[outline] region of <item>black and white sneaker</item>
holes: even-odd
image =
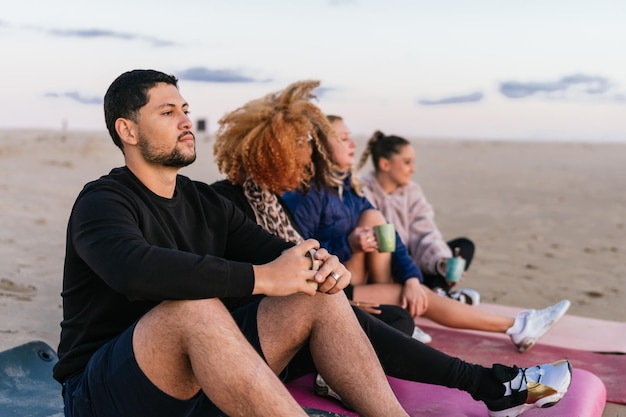
[[[500,398],[488,400],[483,399],[488,408],[490,417],[515,417],[532,408],[545,408],[553,406],[561,400],[567,391],[571,383],[572,373],[571,365],[566,359],[550,364],[546,364],[528,368],[509,367],[496,364],[493,368],[496,378],[502,382],[505,387],[505,394]]]
[[[464,288],[457,290],[451,291],[447,291],[439,287],[432,289],[439,295],[453,299],[462,303],[474,306],[478,306],[480,303],[480,294],[477,290],[469,288]]]
[[[480,303],[480,293],[476,290],[469,288],[463,288],[449,293],[449,297],[458,301],[462,303],[474,306],[478,306]]]

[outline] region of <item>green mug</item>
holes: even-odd
[[[396,238],[395,227],[391,222],[386,224],[378,225],[373,228],[374,232],[378,245],[378,252],[394,252],[396,248]]]

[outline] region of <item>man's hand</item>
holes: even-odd
[[[404,284],[402,292],[402,307],[408,310],[412,317],[417,317],[422,315],[428,308],[428,296],[426,292],[427,290],[421,283],[418,278],[410,278]]]
[[[253,294],[264,294],[270,296],[284,296],[296,293],[305,293],[313,296],[316,291],[309,281],[314,281],[319,284],[317,291],[332,294],[342,291],[350,282],[352,274],[341,264],[336,256],[332,256],[324,249],[319,249],[319,242],[314,239],[310,239],[285,251],[272,262],[262,265],[254,265],[255,284]],[[320,263],[318,271],[312,270],[313,260],[308,254],[311,249],[315,250],[314,259]]]
[[[317,250],[315,256],[321,263],[321,265],[314,277],[314,281],[319,283],[318,291],[329,294],[334,294],[341,291],[348,286],[351,280],[351,274],[343,264],[339,261],[338,257],[334,255],[330,255],[326,249],[322,248]]]

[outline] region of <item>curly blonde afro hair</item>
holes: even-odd
[[[225,115],[220,119],[214,147],[214,156],[220,172],[224,173],[233,184],[242,184],[247,179],[251,179],[263,188],[278,194],[299,188],[306,189],[313,178],[323,183],[329,178],[330,164],[326,151],[328,138],[331,127],[325,116],[319,108],[310,101],[316,97],[311,93],[320,83],[314,80],[306,80],[293,83],[283,90],[249,102],[237,109]]]

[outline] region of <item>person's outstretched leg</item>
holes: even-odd
[[[513,317],[506,317],[475,308],[467,304],[460,303],[447,297],[441,296],[424,286],[424,290],[428,297],[428,306],[423,316],[441,325],[454,328],[483,331],[508,334],[519,351],[523,352],[529,349],[558,322],[570,307],[570,302],[566,300],[540,310],[524,310]],[[353,300],[360,301],[400,305],[401,301],[402,288],[401,284],[370,284],[353,288]]]
[[[371,341],[385,371],[388,375],[402,379],[460,389],[470,393],[474,399],[483,401],[488,408],[490,416],[516,416],[533,407],[544,407],[553,405],[563,398],[571,382],[571,365],[566,361],[562,361],[529,368],[522,368],[497,364],[490,368],[468,363],[458,358],[450,356],[417,341],[392,328],[362,311],[355,309],[355,313],[362,327]]]
[[[423,316],[446,327],[504,333],[514,324],[514,318],[496,315],[459,302],[447,297],[441,296],[423,285],[424,292],[428,297],[428,307]],[[401,298],[403,288],[401,284],[372,284],[353,286],[353,300],[358,301],[386,304],[401,305]]]
[[[133,337],[133,347],[137,364],[154,385],[174,398],[185,400],[193,398],[201,389],[212,402],[228,415],[271,416],[280,415],[307,416],[302,408],[293,398],[275,374],[245,338],[229,312],[218,299],[189,301],[170,301],[161,303],[137,322]]]
[[[299,348],[308,340],[312,357],[318,371],[325,379],[355,411],[364,416],[407,416],[392,391],[374,350],[358,322],[343,292],[333,295],[328,295],[319,293],[312,297],[307,295],[295,295],[287,297],[266,297],[260,304],[258,314],[259,337],[265,358],[275,372],[281,372]]]
[[[453,357],[420,342],[380,321],[358,308],[352,309],[360,324],[373,346],[386,374],[401,379],[461,389],[472,394],[478,392],[482,377],[483,367],[465,362],[458,358]]]
[[[504,333],[514,324],[514,318],[496,315],[439,295],[424,286],[424,290],[428,297],[428,310],[422,315],[437,323],[448,327]],[[353,300],[360,301],[399,305],[401,304],[402,284],[369,284],[361,286],[354,286],[353,291]]]
[[[429,300],[427,311],[422,315],[439,324],[449,327],[454,328],[485,331],[490,332],[504,333],[513,326],[515,319],[511,317],[502,316],[488,312],[440,295],[429,289],[424,288]]]

